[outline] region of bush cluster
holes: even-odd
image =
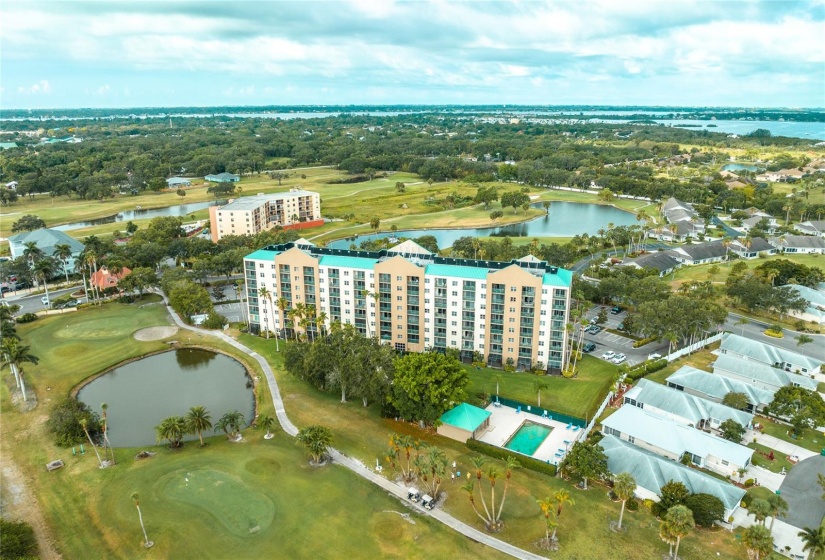
[[[644,362],[628,370],[626,373],[627,378],[633,380],[637,380],[662,369],[668,365],[668,361],[663,358],[652,362]]]
[[[467,449],[495,458],[505,460],[509,456],[514,456],[514,452],[482,442],[470,438],[466,443]],[[517,458],[521,466],[527,469],[552,476],[556,475],[556,466],[551,464],[546,463],[530,457],[518,455]]]
[[[651,343],[657,340],[657,337],[653,336],[645,338],[644,338],[637,341],[633,343],[633,348],[638,348],[650,343]]]
[[[80,423],[81,419],[85,418],[88,422],[87,428],[93,440],[101,434],[100,422],[97,414],[93,413],[87,405],[71,397],[67,397],[52,409],[46,424],[47,428],[55,437],[55,442],[57,446],[67,447],[88,441]]]
[[[16,317],[15,321],[20,324],[29,323],[34,321],[38,318],[36,314],[32,313],[26,313]]]
[[[0,518],[0,534],[2,534],[2,539],[0,539],[0,558],[12,560],[16,560],[33,559],[38,557],[38,546],[33,529],[29,524],[21,521],[20,522],[10,521]]]

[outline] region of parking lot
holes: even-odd
[[[597,346],[590,354],[600,359],[605,352],[610,351],[625,354],[627,358],[625,363],[632,366],[647,360],[649,355],[655,353],[666,354],[667,342],[663,341],[650,343],[641,348],[633,348],[634,340],[620,335],[609,332],[605,329],[617,330],[619,325],[627,315],[626,311],[616,314],[609,313],[612,307],[608,306],[607,322],[598,326],[603,329],[595,335],[585,332],[584,337],[585,342],[592,342]],[[596,318],[602,306],[595,306],[587,312],[587,319]]]
[[[223,316],[231,322],[241,322],[245,320],[245,303],[241,302],[241,303],[215,304],[214,309],[217,313]]]

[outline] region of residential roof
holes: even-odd
[[[729,354],[720,354],[713,365],[714,373],[722,375],[727,371],[743,377],[749,377],[755,382],[760,382],[777,387],[781,387],[795,384],[813,390],[817,389],[817,381],[807,376],[784,371],[762,362],[751,359],[745,359]]]
[[[754,415],[709,400],[686,393],[646,379],[641,379],[635,386],[625,393],[625,398],[631,398],[646,405],[668,412],[691,421],[696,425],[702,420],[712,418],[720,422],[731,419],[746,427],[752,423]]]
[[[469,279],[480,280],[485,280],[489,271],[486,269],[453,265],[429,264],[426,268],[426,274],[431,275]]]
[[[103,266],[101,268],[91,275],[90,280],[91,284],[101,289],[104,289],[117,286],[120,280],[132,273],[130,268],[125,267],[116,274],[110,272],[107,267]]]
[[[681,263],[673,257],[670,251],[661,251],[646,254],[633,259],[626,260],[623,264],[635,264],[641,268],[651,268],[662,272],[673,269]]]
[[[22,250],[15,250],[22,247],[29,242],[35,242],[36,246],[42,250],[48,256],[52,256],[54,252],[56,245],[63,244],[67,244],[71,247],[72,253],[77,253],[82,252],[85,246],[80,242],[61,231],[47,228],[42,228],[37,230],[19,233],[9,237],[10,244],[13,248],[12,255],[16,257],[22,255]]]
[[[747,246],[744,241],[735,240],[731,242],[731,246],[736,246],[740,248],[740,250],[751,252],[755,252],[770,251],[776,249],[762,237],[754,237],[750,239],[750,246]]]
[[[549,273],[545,273],[542,278],[542,284],[545,285],[563,287],[571,287],[573,274],[571,270],[559,268],[555,274]]]
[[[408,239],[398,245],[387,250],[387,252],[392,254],[415,255],[431,256],[433,253],[422,247],[411,239]]]
[[[18,147],[17,143],[13,142],[0,142],[0,150],[9,149]]]
[[[217,174],[212,174],[205,176],[205,180],[216,182],[222,182],[237,181],[241,178],[237,175],[225,172]]]
[[[260,260],[271,261],[281,252],[265,249],[260,249],[250,254],[245,256],[245,259],[256,260]]]
[[[748,463],[753,451],[746,447],[712,435],[692,427],[667,420],[662,417],[634,406],[625,405],[601,422],[604,426],[628,435],[678,456],[687,451],[704,457],[710,455],[729,461],[734,465],[743,466]]]
[[[683,366],[667,378],[666,382],[678,385],[704,394],[714,398],[723,399],[728,393],[735,392],[744,393],[747,397],[749,402],[758,407],[769,404],[773,401],[775,391],[761,388],[739,380],[718,375],[688,366]]]
[[[696,214],[683,209],[675,209],[666,213],[667,220],[671,223],[676,223],[682,221],[693,221]]]
[[[262,194],[240,197],[219,208],[222,211],[237,211],[252,210],[263,206],[267,203],[296,197],[309,196],[317,193],[301,190],[292,190],[273,194]]]
[[[670,481],[681,482],[692,493],[705,493],[715,496],[721,500],[727,511],[735,509],[746,493],[744,490],[697,470],[652,453],[611,435],[607,435],[599,442],[608,458],[608,470],[615,474],[626,472],[632,473],[638,486],[660,495],[661,487]]]
[[[482,409],[467,403],[461,403],[461,404],[443,414],[440,419],[442,423],[450,425],[471,432],[475,431],[487,418],[491,416],[491,412]]]
[[[795,248],[804,248],[821,249],[825,248],[825,238],[811,235],[786,235],[781,237],[771,237],[770,239],[771,243],[775,246],[786,248],[790,247]]]
[[[167,185],[187,184],[191,184],[191,180],[187,178],[179,177],[173,177],[166,179]]]
[[[813,221],[808,221],[797,224],[796,228],[803,227],[812,231],[821,232],[825,232],[825,220],[811,220]]]
[[[707,242],[706,243],[686,245],[681,246],[675,251],[684,253],[694,260],[703,260],[723,257],[726,255],[727,249],[721,242]]]
[[[663,203],[662,210],[666,214],[674,210],[679,209],[684,209],[693,212],[695,212],[692,204],[684,202],[679,200],[674,197],[671,197]]]
[[[816,306],[825,308],[825,291],[819,289],[815,289],[805,286],[794,284],[789,284],[785,287],[792,289],[809,302],[812,306]]]
[[[343,256],[325,255],[320,258],[319,265],[326,267],[337,267],[358,269],[373,270],[376,263],[375,259],[348,256]]]
[[[811,371],[822,365],[822,362],[813,358],[761,342],[730,333],[724,339],[721,344],[720,350],[742,355],[772,366],[778,363],[787,363],[805,367]]]

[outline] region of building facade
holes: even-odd
[[[510,262],[483,261],[445,258],[433,254],[409,240],[391,249],[374,252],[319,248],[304,240],[265,248],[246,256],[244,264],[250,328],[254,331],[268,330],[283,336],[320,330],[317,321],[300,321],[295,313],[325,318],[326,326],[334,322],[352,325],[365,336],[376,337],[400,351],[458,350],[463,361],[471,361],[477,352],[489,365],[497,367],[510,364],[520,369],[539,367],[553,373],[560,373],[568,348],[564,330],[569,316],[572,275],[570,271],[551,266],[530,256]],[[266,288],[266,298],[259,297],[260,288]],[[311,305],[315,313],[305,311]]]
[[[226,235],[253,235],[278,226],[287,228],[299,225],[306,227],[322,224],[319,193],[297,189],[293,189],[287,192],[270,195],[259,194],[255,196],[243,197],[236,199],[221,207],[215,206],[209,208],[211,235],[214,243]]]

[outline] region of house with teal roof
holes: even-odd
[[[491,412],[485,410],[467,403],[462,403],[443,414],[440,419],[440,424],[437,428],[437,433],[444,436],[458,441],[465,442],[469,439],[476,439],[489,428],[489,420],[491,416]]]

